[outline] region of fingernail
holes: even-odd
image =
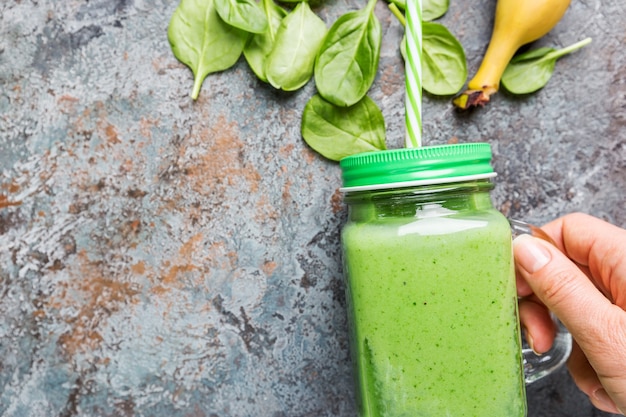
[[[605,406],[607,410],[611,410],[611,412],[620,412],[614,402],[610,397],[604,388],[600,388],[592,393],[593,397],[595,398],[597,402]]]
[[[517,265],[532,274],[542,268],[551,260],[551,256],[547,249],[535,238],[534,238],[529,235],[520,235],[514,239],[513,244]]]

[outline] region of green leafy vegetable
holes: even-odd
[[[443,16],[447,11],[449,7],[449,0],[424,0],[422,4],[422,21],[430,21],[435,20]],[[390,5],[395,5],[399,9],[405,12],[406,8],[406,0],[387,0]]]
[[[210,73],[224,70],[229,68],[235,64],[242,52],[248,37],[248,33],[227,24],[218,16],[213,0],[182,0],[172,16],[168,29],[168,39],[175,56],[192,70],[194,74],[194,85],[191,96],[195,100],[198,96],[204,78]]]
[[[318,92],[328,101],[338,106],[351,106],[364,97],[374,81],[378,67],[382,37],[382,32],[380,23],[374,13],[374,7],[377,0],[369,0],[367,5],[364,9],[344,14],[333,24],[326,37],[317,56],[315,64],[315,81]]]
[[[247,62],[250,67],[260,80],[267,82],[264,68],[266,59],[268,55],[271,51],[274,45],[277,31],[283,18],[288,14],[282,7],[275,4],[273,0],[262,0],[264,11],[268,24],[264,33],[252,35],[245,47],[243,52]]]
[[[467,66],[465,54],[462,46],[446,27],[440,24],[429,22],[423,22],[422,48],[423,48],[422,56],[423,88],[431,94],[440,95],[452,95],[457,93],[463,86],[467,77]]]
[[[367,96],[351,107],[338,107],[324,100],[320,95],[316,94],[309,101],[305,107],[302,119],[301,133],[304,139],[309,146],[326,158],[337,161],[346,156],[362,152],[386,149],[385,140],[385,125],[382,113],[376,104]]]
[[[449,7],[449,0],[424,0],[422,7],[422,21],[430,21],[435,20],[443,16],[447,11]]]
[[[510,92],[514,94],[526,94],[534,92],[545,86],[551,77],[557,60],[561,57],[583,47],[591,42],[591,38],[587,38],[566,48],[560,49],[548,48],[544,47],[515,56],[508,64],[502,76],[501,81],[502,85]]]
[[[467,74],[467,64],[464,50],[461,44],[447,28],[440,24],[429,22],[422,22],[422,81],[423,89],[434,95],[451,95],[456,93],[463,87]],[[395,3],[390,3],[389,8],[402,25],[406,26],[406,19]],[[400,46],[401,55],[406,61],[406,33],[402,39]]]
[[[316,55],[327,32],[325,24],[311,9],[307,2],[301,2],[283,19],[277,32],[274,47],[267,57],[265,65],[265,72],[268,82],[276,88],[288,91],[295,91],[307,83],[313,75],[313,69]]]
[[[220,17],[227,23],[232,26],[251,33],[263,33],[267,27],[268,22],[263,10],[255,0],[213,0],[217,11]]]

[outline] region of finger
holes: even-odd
[[[519,305],[519,310],[520,320],[525,330],[526,339],[530,347],[535,353],[540,354],[547,352],[552,346],[556,332],[556,326],[550,315],[548,310],[545,305],[535,300],[529,298],[520,300]]]
[[[526,297],[532,294],[532,289],[530,286],[522,276],[516,271],[516,283],[517,295],[520,297]]]
[[[539,239],[526,235],[521,235],[514,240],[514,251],[518,273],[526,280],[535,293],[547,307],[557,315],[571,332],[597,338],[599,331],[604,335],[606,329],[603,328],[604,319],[612,305],[609,300],[600,293],[586,275],[581,271],[562,253],[552,245]],[[586,314],[580,314],[582,310]]]
[[[626,285],[626,260],[623,255],[626,244],[626,230],[589,215],[578,213],[574,213],[560,218],[541,227],[556,243],[560,250],[576,263],[593,281],[599,290],[612,301],[626,310],[626,291],[617,291],[618,287]]]
[[[567,363],[571,375],[578,388],[587,395],[594,406],[604,411],[614,413],[620,413],[612,399],[611,399],[602,385],[594,369],[590,364],[581,348],[574,342],[570,356]]]

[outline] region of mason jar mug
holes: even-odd
[[[525,380],[511,238],[510,222],[492,205],[490,191],[494,188],[490,145],[485,142],[363,153],[341,160],[345,198],[350,214],[341,234],[352,357],[355,369],[359,413],[361,417],[521,417],[526,415]],[[565,343],[558,349],[560,364],[571,348]],[[540,364],[530,378],[549,373]]]

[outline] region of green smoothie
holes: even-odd
[[[375,216],[365,210],[361,219],[349,221],[343,229],[342,236],[352,347],[358,381],[360,417],[522,417],[526,415],[525,391],[521,363],[519,327],[509,224],[497,210],[489,209],[439,216]]]

